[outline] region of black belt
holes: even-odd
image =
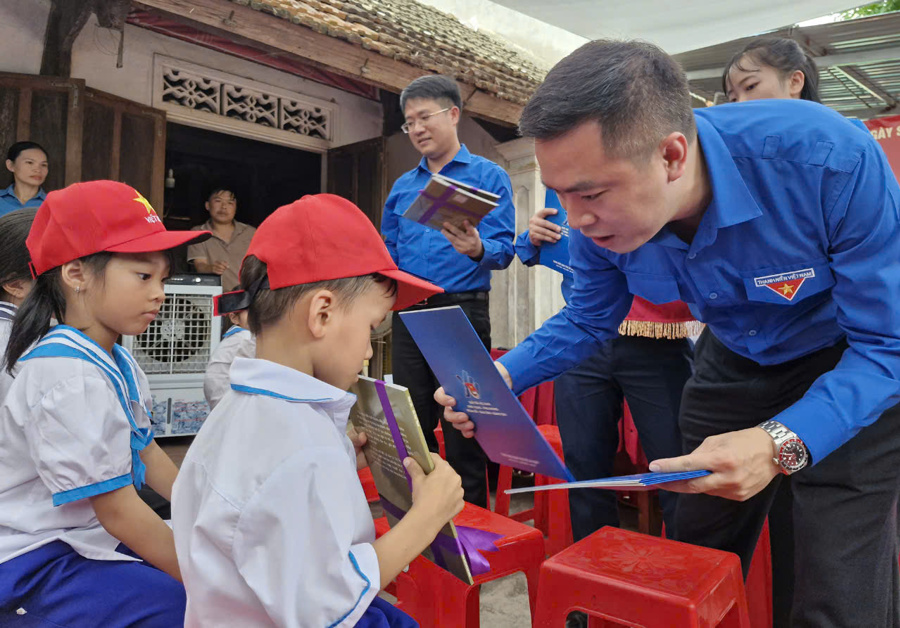
[[[451,293],[442,293],[434,295],[412,307],[418,308],[431,307],[439,307],[450,306],[473,301],[488,302],[489,298],[489,292],[485,291],[467,291],[469,292]]]

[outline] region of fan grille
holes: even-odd
[[[210,333],[213,314],[213,301],[211,297],[202,295],[169,295],[156,318],[144,333],[134,338],[133,349],[134,357],[146,374],[180,374],[205,372],[210,356],[211,338]]]

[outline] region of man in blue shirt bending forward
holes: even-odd
[[[664,51],[646,43],[597,41],[586,44],[555,65],[523,111],[519,131],[534,140],[544,183],[558,193],[572,228],[569,256],[576,275],[569,305],[499,361],[498,367],[516,392],[551,378],[591,355],[603,341],[613,337],[635,294],[658,304],[682,299],[707,326],[695,349],[694,373],[683,393],[679,419],[687,455],[651,463],[651,471],[709,469],[709,476],[668,486],[683,493],[676,514],[678,540],[735,551],[746,569],[779,481],[791,481],[794,496],[795,578],[791,626],[900,626],[896,516],[900,477],[900,221],[900,189],[880,149],[871,136],[831,110],[807,101],[765,100],[692,111],[685,73]],[[475,428],[466,416],[446,407],[445,416],[466,435]],[[447,406],[455,403],[440,390],[436,396]]]
[[[417,167],[401,176],[394,184],[383,211],[382,231],[388,250],[401,269],[440,286],[446,293],[431,298],[410,310],[457,305],[462,308],[487,348],[491,346],[489,303],[491,271],[507,268],[514,255],[514,209],[509,176],[500,166],[482,157],[473,155],[459,142],[457,131],[462,105],[456,81],[444,76],[426,76],[412,81],[400,95],[400,105],[406,120],[402,128],[423,158]],[[441,233],[402,217],[435,172],[499,195],[498,205],[475,227],[468,224],[464,232],[447,223]],[[442,411],[431,396],[438,383],[399,316],[393,316],[392,362],[394,382],[409,389],[416,411],[431,449],[437,452],[437,442],[433,433]],[[447,460],[461,476],[466,500],[480,506],[488,505],[485,476],[486,458],[476,441],[462,438],[461,433],[446,427],[444,434]]]

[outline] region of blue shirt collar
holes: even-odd
[[[347,410],[355,403],[356,396],[292,368],[262,359],[236,358],[231,366],[230,375],[232,389],[246,394],[261,395],[296,403],[314,404],[336,404],[342,408],[346,405]]]
[[[15,184],[11,184],[11,185],[4,189],[0,192],[0,196],[6,196],[15,198],[18,202],[18,199],[15,195]],[[42,201],[46,198],[46,193],[42,187],[38,189],[38,193],[33,197]]]
[[[447,168],[452,163],[468,164],[472,162],[472,156],[465,144],[461,144],[459,150],[454,157],[442,170]],[[423,156],[419,163],[418,168],[424,171],[430,175],[431,173],[428,167],[427,158]]]

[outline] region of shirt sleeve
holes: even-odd
[[[527,266],[535,266],[538,262],[539,248],[532,243],[530,239],[530,230],[526,230],[516,238],[514,246],[515,252],[523,264]]]
[[[618,335],[618,327],[630,309],[633,298],[628,289],[624,274],[603,256],[597,246],[578,232],[572,231],[570,238],[570,262],[574,271],[574,281],[571,292],[567,297],[567,305],[515,348],[500,358],[512,378],[514,391],[518,394],[531,387],[555,377],[599,351],[600,344]]]
[[[382,213],[381,232],[383,238],[386,246],[395,264],[399,264],[399,260],[397,248],[399,229],[399,217],[394,210],[396,205],[398,195],[395,192],[398,183],[395,183],[387,199]]]
[[[515,236],[515,212],[510,179],[507,173],[498,166],[494,166],[490,171],[483,185],[486,190],[499,195],[498,206],[489,212],[479,224],[478,230],[484,249],[484,253],[478,264],[495,271],[507,268],[511,262],[515,253],[513,244]]]
[[[835,280],[831,295],[837,307],[837,322],[847,334],[848,347],[837,366],[817,379],[803,397],[775,418],[796,433],[808,447],[814,463],[821,460],[879,417],[883,411],[896,404],[900,393],[900,297],[900,188],[880,148],[872,141],[864,150],[857,166],[850,177],[838,178],[831,186],[823,186],[825,220],[830,248],[831,270]]]
[[[60,382],[39,399],[38,403],[32,407],[25,423],[25,432],[31,456],[35,463],[39,477],[53,495],[53,504],[57,506],[119,489],[132,483],[131,451],[130,447],[131,429],[128,420],[107,380],[101,375],[83,373]]]
[[[197,259],[209,259],[208,251],[205,242],[199,242],[201,243],[192,244],[187,247],[187,259],[189,262]],[[198,228],[193,228],[192,230],[201,230]]]
[[[235,564],[248,586],[253,590],[275,624],[320,628],[324,626],[354,626],[380,590],[380,572],[376,553],[371,543],[354,542],[354,533],[361,506],[353,504],[355,493],[347,490],[348,482],[355,482],[345,450],[323,447],[310,450],[285,462],[276,474],[270,477],[246,505],[236,528],[233,550]]]

